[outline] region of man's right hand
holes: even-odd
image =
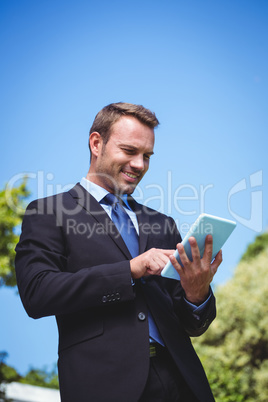
[[[169,256],[174,253],[174,250],[169,250],[153,248],[149,250],[130,260],[131,275],[133,279],[138,279],[144,276],[153,275],[160,275],[162,270],[166,264],[169,260]]]

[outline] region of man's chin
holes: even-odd
[[[124,194],[131,195],[134,191],[137,185],[135,183],[135,185],[128,184],[126,185],[118,186],[118,189],[121,194]]]

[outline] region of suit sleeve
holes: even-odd
[[[111,303],[121,303],[132,300],[135,296],[131,282],[130,265],[128,259],[119,262],[88,267],[81,269],[76,272],[66,272],[66,265],[67,261],[66,248],[62,227],[57,225],[55,213],[48,214],[38,210],[39,204],[35,201],[28,206],[22,225],[22,233],[16,249],[16,258],[15,263],[18,288],[24,306],[29,316],[39,318],[45,316],[74,313],[91,307],[111,305]]]
[[[184,293],[182,288],[183,297],[179,296],[179,292],[177,291],[173,299],[174,303],[175,310],[182,322],[185,330],[188,334],[190,336],[194,337],[202,335],[208,328],[216,316],[216,307],[215,298],[211,289],[209,298],[204,306],[201,310],[194,310],[189,306],[184,297]]]

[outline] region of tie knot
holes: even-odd
[[[106,204],[111,205],[113,207],[121,201],[113,194],[111,193],[108,193],[103,199],[102,201]]]

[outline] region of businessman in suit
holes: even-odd
[[[26,311],[33,318],[55,315],[59,332],[59,358],[58,362],[60,390],[62,402],[96,402],[117,401],[121,402],[200,401],[207,402],[214,401],[204,370],[191,344],[190,336],[198,336],[204,333],[216,315],[215,300],[210,284],[222,260],[221,251],[211,263],[213,237],[207,236],[204,255],[201,260],[195,238],[190,239],[193,261],[189,261],[181,244],[181,237],[172,218],[137,203],[131,196],[133,191],[148,169],[154,146],[154,128],[159,124],[156,115],[142,106],[124,103],[107,105],[97,114],[90,131],[89,145],[91,154],[91,161],[88,175],[67,192],[34,201],[27,208],[23,222],[20,240],[16,248],[16,270],[19,292]],[[164,278],[159,275],[169,259],[180,274],[181,281]],[[177,247],[183,266],[179,265],[172,255]]]

